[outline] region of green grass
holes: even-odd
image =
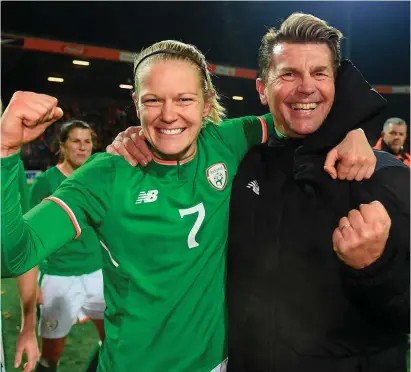
[[[15,347],[20,325],[20,308],[15,279],[1,280],[1,309],[3,316],[3,332],[7,372],[18,371],[20,370],[13,367],[15,354]],[[93,348],[99,340],[97,332],[92,322],[87,322],[83,324],[77,324],[72,328],[71,332],[67,338],[65,347],[58,371],[61,372],[82,372]]]

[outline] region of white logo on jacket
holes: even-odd
[[[252,180],[254,181],[249,182],[246,187],[252,189],[252,190],[255,194],[259,195],[260,191],[260,189],[257,181],[256,180]]]

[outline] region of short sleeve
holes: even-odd
[[[222,140],[235,154],[239,162],[250,149],[254,146],[266,142],[268,138],[274,130],[274,126],[272,116],[270,113],[262,116],[250,116],[226,120],[217,126],[217,130],[220,135]]]

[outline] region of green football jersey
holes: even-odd
[[[60,249],[49,256],[38,266],[42,274],[65,276],[77,276],[94,272],[102,268],[101,247],[97,236],[93,228],[87,227],[82,232],[81,237],[68,243]],[[61,165],[57,165],[38,175],[34,180],[29,190],[30,207],[33,207],[52,194],[68,176],[61,167]]]
[[[17,233],[10,237],[13,243],[6,247],[7,257],[3,257],[2,268],[14,274],[34,264],[71,238],[80,236],[82,229],[93,226],[99,234],[103,249],[103,267],[106,303],[105,322],[106,337],[100,355],[99,372],[115,371],[172,372],[194,371],[199,372],[210,372],[226,358],[225,275],[229,204],[232,182],[241,159],[252,146],[265,141],[273,128],[272,115],[266,115],[261,118],[249,117],[225,121],[219,126],[209,123],[200,132],[196,153],[179,162],[155,160],[145,168],[131,167],[123,158],[107,154],[97,154],[61,185],[51,197],[25,216],[25,222],[30,228],[29,238],[23,238]],[[12,159],[5,158],[2,167],[2,185],[10,195],[13,190]],[[16,217],[10,218],[1,223],[15,226]],[[6,215],[11,210],[7,199],[2,207]],[[62,226],[58,234],[52,234],[55,226]]]

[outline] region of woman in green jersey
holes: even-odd
[[[63,352],[67,337],[74,324],[92,320],[102,341],[104,337],[103,319],[105,307],[103,292],[103,284],[101,252],[99,240],[93,228],[87,228],[79,238],[66,245],[47,257],[40,265],[39,289],[42,293],[40,306],[39,335],[41,339],[42,350],[37,372],[51,372],[56,370]],[[59,135],[59,160],[57,165],[38,175],[34,180],[30,188],[30,204],[32,208],[51,195],[63,181],[87,161],[92,154],[93,144],[93,136],[92,129],[86,122],[79,120],[71,120],[62,124]],[[99,354],[95,352],[95,365]]]

